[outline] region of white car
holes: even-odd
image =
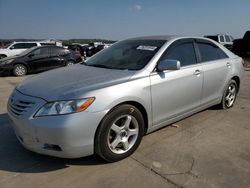
[[[41,46],[41,43],[39,42],[15,42],[11,43],[7,45],[2,48],[0,48],[0,59],[3,58],[11,56],[17,55],[30,48],[36,46]]]

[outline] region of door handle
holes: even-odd
[[[194,75],[198,76],[202,73],[201,72],[200,70],[195,70]]]
[[[226,65],[229,69],[231,67],[231,63],[227,62]]]

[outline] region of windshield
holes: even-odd
[[[32,51],[38,47],[36,46],[31,48],[30,48],[26,50],[19,54],[17,55],[20,56],[24,56],[28,54]]]
[[[139,70],[143,68],[152,58],[162,46],[166,41],[162,40],[126,40],[117,43],[95,55],[91,58],[85,62],[85,65],[99,67],[112,69],[135,70]]]

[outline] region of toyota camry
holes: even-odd
[[[66,158],[78,158],[96,153],[108,162],[114,162],[125,158],[132,154],[138,147],[144,135],[212,106],[218,105],[223,109],[231,108],[235,101],[240,85],[243,72],[242,59],[214,41],[208,39],[195,37],[157,36],[126,39],[116,43],[109,48],[103,50],[83,63],[46,72],[27,79],[15,88],[8,100],[8,113],[12,120],[17,138],[24,147],[37,153]]]

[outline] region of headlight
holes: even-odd
[[[74,113],[83,111],[91,105],[95,99],[94,97],[91,98],[75,100],[63,101],[50,102],[46,104],[41,108],[38,111],[35,115],[35,117],[47,116],[54,115],[60,115]]]
[[[14,60],[15,59],[10,59],[5,61],[4,60],[4,64],[9,64],[13,62]]]

